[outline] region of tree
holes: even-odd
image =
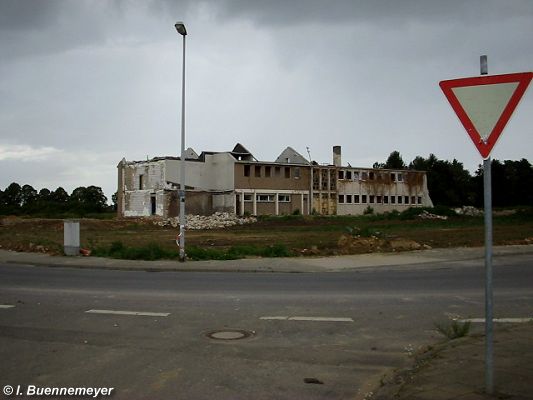
[[[21,206],[25,208],[30,207],[31,207],[33,203],[35,203],[38,197],[38,192],[30,185],[26,184],[22,186],[21,191]]]
[[[112,196],[112,208],[115,212],[118,208],[118,192],[115,192]]]
[[[467,170],[465,170],[463,164],[455,159],[451,162],[438,159],[434,154],[430,154],[428,159],[418,156],[410,163],[409,168],[417,170],[426,171],[427,175],[428,189],[431,197],[434,204],[438,205],[453,206],[471,205],[475,197],[470,174]]]
[[[387,160],[384,165],[384,168],[389,169],[405,169],[406,165],[398,151],[393,151],[389,156]]]
[[[502,162],[498,160],[492,160],[491,164],[492,190],[492,204],[496,207],[504,207],[524,205],[533,205],[533,192],[530,190],[533,185],[533,167],[525,158],[518,161],[506,160]],[[483,167],[480,165],[473,179],[472,178],[476,193],[476,197],[475,204],[480,207],[483,206],[483,196],[484,192],[483,175]]]
[[[102,212],[106,210],[107,206],[107,199],[100,187],[92,186],[87,187],[79,187],[73,190],[69,199],[69,207],[72,211],[76,211],[81,213],[98,212]]]
[[[44,188],[40,190],[38,196],[41,201],[43,200],[48,201],[51,193],[49,189],[45,188]]]
[[[55,191],[50,193],[50,197],[52,201],[58,204],[65,204],[67,203],[69,199],[69,195],[68,194],[62,187],[58,187]]]
[[[22,200],[21,193],[21,186],[17,183],[13,182],[4,190],[2,198],[2,204],[3,212],[8,214],[11,213],[17,213],[20,209],[21,204]]]

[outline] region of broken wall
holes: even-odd
[[[234,179],[233,181],[234,158],[229,153],[219,153],[205,156],[205,161],[197,160],[185,160],[185,183],[186,187],[207,191],[224,191],[233,190]],[[176,184],[180,184],[180,178],[181,160],[165,160],[166,181]]]

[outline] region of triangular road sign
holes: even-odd
[[[441,81],[439,85],[483,158],[488,158],[492,149],[505,127],[533,77],[533,72],[527,72],[502,75],[482,76]]]

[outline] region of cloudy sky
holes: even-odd
[[[182,42],[173,25],[182,19],[187,26],[186,145],[198,150],[225,151],[242,142],[259,160],[274,160],[287,145],[307,156],[307,146],[313,159],[321,163],[331,162],[331,146],[342,145],[343,162],[356,166],[370,166],[376,161],[385,161],[391,151],[398,149],[407,163],[419,154],[426,157],[431,153],[442,159],[459,159],[472,173],[482,160],[438,87],[440,80],[479,75],[479,55],[488,54],[490,75],[533,70],[533,0],[262,0],[0,0],[0,189],[12,182],[27,183],[38,189],[63,187],[69,192],[77,186],[100,185],[109,197],[116,189],[116,165],[121,159],[140,160],[155,156],[178,155],[180,147],[181,67]],[[496,159],[533,159],[533,88],[528,91],[492,154]]]

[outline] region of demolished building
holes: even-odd
[[[215,212],[229,212],[239,215],[274,215],[291,214],[356,215],[361,214],[369,207],[378,212],[397,210],[401,211],[409,207],[432,206],[427,187],[426,173],[421,171],[365,168],[354,168],[350,166],[342,166],[340,146],[334,146],[333,164],[321,165],[307,160],[291,147],[287,147],[275,161],[258,161],[242,144],[237,144],[232,151],[220,152],[203,152],[199,155],[190,148],[186,150],[185,169],[186,210],[188,214],[210,215]],[[118,216],[123,217],[143,217],[156,216],[167,218],[179,216],[178,192],[181,162],[179,157],[157,157],[146,161],[127,161],[123,159],[118,165],[118,187],[117,196]]]

